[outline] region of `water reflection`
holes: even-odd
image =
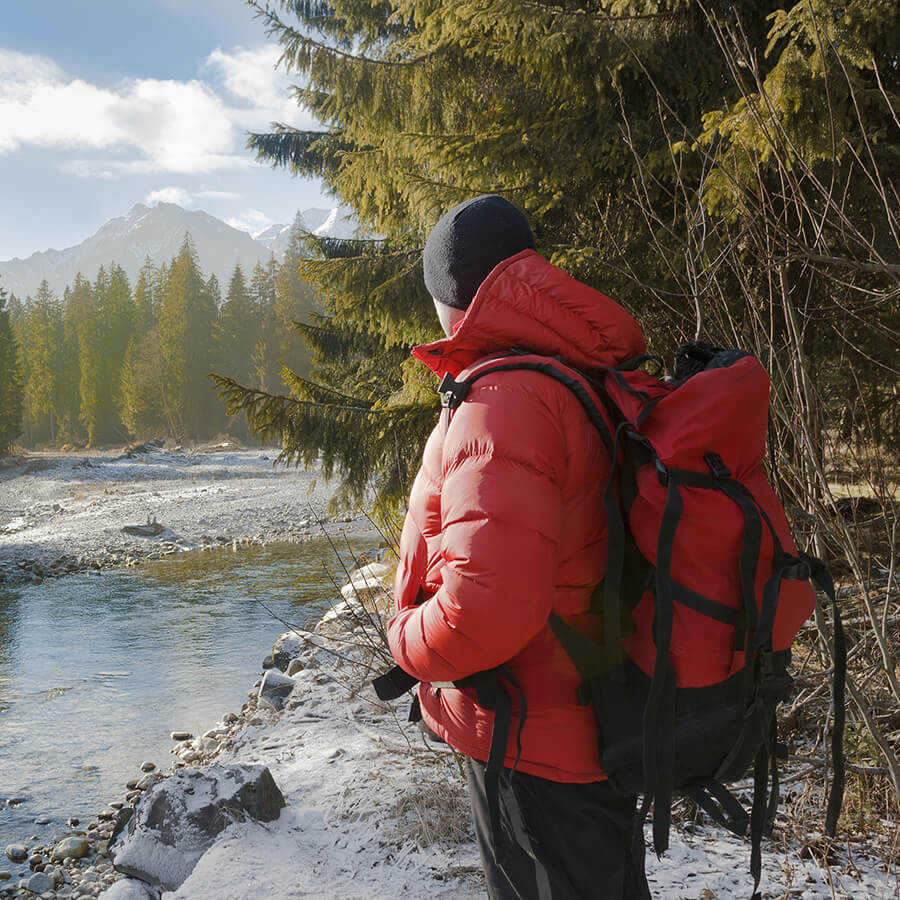
[[[169,557],[132,570],[74,575],[0,595],[0,847],[15,840],[52,831],[73,814],[85,819],[119,795],[144,758],[168,768],[171,730],[203,731],[227,710],[238,710],[275,636],[285,628],[273,615],[301,626],[322,611],[335,595],[332,572],[340,581],[356,555],[377,546],[372,538],[358,538],[337,558],[327,542],[196,552]],[[31,823],[46,816],[54,823],[44,829]],[[7,798],[28,798],[16,807],[5,804]]]

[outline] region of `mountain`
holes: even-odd
[[[186,232],[190,234],[195,245],[200,265],[205,275],[216,274],[224,294],[235,264],[239,262],[247,275],[259,261],[265,262],[273,252],[278,259],[285,252],[290,236],[290,225],[274,225],[255,236],[234,228],[206,212],[185,209],[175,204],[162,202],[152,207],[137,203],[126,216],[110,219],[93,235],[76,246],[61,250],[52,249],[34,253],[26,259],[0,260],[0,286],[21,298],[35,293],[42,279],[46,277],[52,290],[60,295],[67,284],[71,285],[78,271],[93,281],[99,268],[115,262],[122,266],[133,283],[147,256],[157,264],[171,260],[177,253]],[[357,233],[357,227],[345,208],[331,210],[311,209],[301,213],[304,225],[309,230],[338,237],[348,237]]]
[[[350,210],[344,206],[330,209],[313,208],[303,211],[300,215],[303,227],[316,235],[340,238],[355,238],[360,236],[359,227]],[[253,235],[254,239],[265,246],[278,257],[286,251],[290,239],[291,225],[275,224]]]

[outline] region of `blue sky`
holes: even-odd
[[[244,147],[247,130],[265,130],[274,119],[304,128],[316,125],[287,95],[292,77],[275,66],[279,51],[243,0],[81,0],[32,0],[27,4],[2,3],[0,18],[0,260],[77,244],[110,218],[126,214],[135,203],[165,200],[208,212],[252,233],[274,222],[290,222],[297,209],[334,206],[335,201],[322,195],[319,184],[257,163]]]

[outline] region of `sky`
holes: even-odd
[[[253,234],[276,222],[290,223],[297,210],[337,205],[314,180],[297,178],[259,162],[245,147],[247,131],[265,131],[273,120],[312,129],[317,125],[288,95],[293,78],[276,64],[280,50],[243,0],[30,0],[29,4],[0,3],[0,260],[27,256],[36,251],[73,246],[95,232],[108,219],[126,214],[137,203],[174,202],[191,209],[201,209]]]

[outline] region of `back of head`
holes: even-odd
[[[488,194],[471,199],[456,206],[442,217],[430,234],[425,246],[423,260],[425,285],[435,301],[457,309],[466,309],[483,281],[497,264],[525,249],[535,249],[534,237],[524,214],[514,205],[498,195]]]

